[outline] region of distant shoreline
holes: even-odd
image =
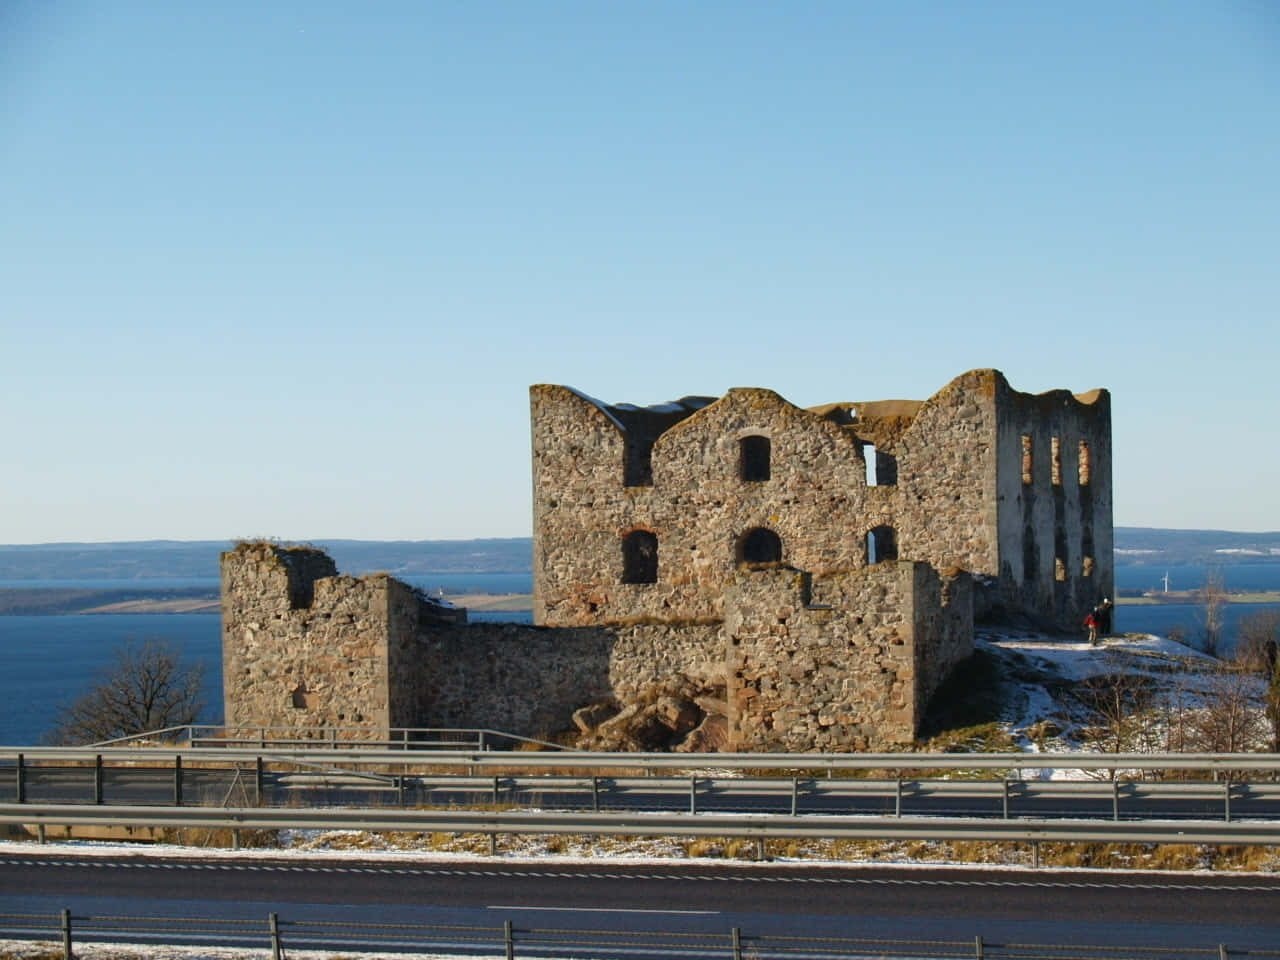
[[[137,588],[99,589],[43,587],[39,588],[0,588],[0,616],[34,616],[154,614],[218,614],[221,609],[220,593],[203,587],[142,589]],[[443,599],[455,605],[478,611],[515,612],[532,610],[532,595],[518,594],[478,594],[446,595]]]
[[[42,587],[38,588],[0,588],[0,616],[151,614],[218,614],[221,608],[219,592],[205,587],[101,589]],[[442,599],[454,605],[478,612],[524,612],[533,610],[532,595],[525,593],[488,594],[484,593],[444,594]],[[1202,605],[1204,600],[1199,590],[1116,595],[1115,602],[1122,606]],[[1224,599],[1231,604],[1280,603],[1280,591],[1229,592]]]

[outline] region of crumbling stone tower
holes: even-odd
[[[332,559],[321,550],[263,542],[241,543],[221,556],[222,592],[224,714],[226,726],[369,728],[373,730],[421,725],[433,653],[420,634],[428,627],[465,621],[465,611],[441,606],[412,587],[384,573],[360,578],[339,575]]]
[[[764,389],[731,389],[723,398],[691,397],[660,406],[606,405],[561,385],[532,386],[535,622],[552,625],[585,625],[637,619],[673,623],[723,617],[726,588],[741,565],[778,562],[820,578],[825,572],[853,570],[896,558],[920,561],[939,571],[963,570],[979,579],[976,612],[1029,620],[1049,629],[1075,629],[1089,608],[1112,591],[1110,398],[1104,389],[1076,396],[1062,390],[1034,396],[1015,391],[996,369],[962,374],[926,401],[846,402],[804,410]]]

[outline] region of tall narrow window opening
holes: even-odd
[[[782,542],[776,533],[765,528],[754,528],[746,533],[741,540],[739,546],[740,561],[748,563],[763,563],[780,562],[782,558]]]
[[[1060,486],[1062,482],[1061,443],[1060,437],[1056,436],[1051,438],[1051,476],[1052,484],[1056,486]]]
[[[1091,477],[1091,455],[1088,441],[1081,440],[1079,444],[1078,465],[1078,482],[1080,486],[1085,486],[1089,485]]]
[[[898,555],[897,550],[896,533],[893,527],[886,525],[882,525],[870,530],[867,535],[867,560],[870,565],[886,561],[896,560]]]
[[[866,482],[867,486],[892,486],[897,484],[897,459],[894,455],[877,449],[874,444],[866,443],[862,448],[865,466]]]
[[[740,476],[743,481],[754,482],[768,481],[771,477],[771,442],[768,437],[756,435],[741,438],[739,445],[740,451]]]
[[[1021,437],[1022,459],[1021,463],[1022,483],[1027,486],[1032,483],[1033,475],[1033,455],[1032,436],[1024,433]]]
[[[634,530],[625,536],[622,543],[623,559],[623,575],[622,582],[637,584],[656,583],[658,575],[658,543],[656,535],[651,532],[643,530]]]

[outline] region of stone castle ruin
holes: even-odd
[[[320,550],[245,543],[223,555],[223,647],[227,726],[361,727],[483,727],[543,738],[577,726],[581,745],[610,749],[842,751],[891,748],[912,742],[930,698],[954,667],[971,653],[975,616],[1071,631],[1112,587],[1110,415],[1108,392],[1023,394],[1013,390],[997,370],[975,370],[960,376],[926,401],[875,401],[799,409],[768,389],[732,389],[722,398],[690,397],[661,406],[606,405],[564,386],[532,386],[535,626],[466,623],[465,612],[432,600],[390,576],[343,577]]]

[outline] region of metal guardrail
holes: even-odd
[[[188,724],[140,733],[88,745],[93,748],[161,745],[210,748],[225,747],[265,747],[345,748],[350,747],[396,749],[463,750],[518,749],[521,745],[547,750],[564,750],[563,745],[496,730],[480,728],[405,728],[333,727],[237,726]]]
[[[312,753],[301,763],[259,759],[246,771],[233,764],[186,765],[179,753],[165,766],[166,755],[152,752],[144,761],[108,765],[96,757],[92,767],[28,762],[24,756],[7,769],[0,764],[0,800],[36,804],[225,805],[234,797],[245,806],[425,806],[481,804],[535,806],[549,810],[573,811],[746,812],[816,816],[851,815],[1018,817],[1058,817],[1104,819],[1266,819],[1280,821],[1280,783],[1224,780],[1176,781],[853,778],[568,776],[547,774],[486,777],[342,767],[323,763]]]
[[[438,766],[483,769],[540,768],[590,770],[719,770],[802,771],[827,774],[863,770],[935,770],[1038,771],[1060,769],[1095,771],[1159,771],[1252,772],[1280,776],[1280,753],[1193,754],[1189,753],[844,753],[727,753],[705,754],[629,753],[419,749],[413,743],[392,748],[360,746],[346,748],[320,742],[308,747],[305,742],[291,741],[265,750],[259,746],[176,748],[170,745],[90,747],[0,746],[0,762],[15,762],[20,755],[27,759],[93,762],[98,756],[117,761],[142,761],[178,755],[192,761],[252,762],[267,754],[275,761],[314,763],[320,751],[329,764]]]
[[[286,948],[339,951],[409,951],[473,957],[544,957],[611,958],[619,956],[788,960],[832,960],[854,956],[970,960],[1105,960],[1221,960],[1269,960],[1280,957],[1280,950],[1243,949],[1223,943],[1207,946],[1164,947],[1002,942],[979,936],[966,940],[883,939],[806,936],[757,935],[740,926],[705,932],[518,927],[508,919],[500,925],[448,925],[292,920],[272,912],[263,920],[225,920],[216,918],[78,915],[65,908],[55,915],[0,914],[0,935],[25,941],[56,941],[65,960],[73,960],[75,946],[93,942],[212,946],[271,949],[273,960],[283,960]]]
[[[605,813],[445,810],[80,805],[75,804],[0,804],[0,823],[42,827],[55,826],[111,826],[222,829],[304,829],[418,833],[559,834],[698,837],[703,836],[772,839],[851,839],[1037,842],[1160,843],[1263,845],[1280,844],[1280,822],[1239,820],[1133,821],[1050,819],[997,819],[945,817],[801,816],[771,814]]]

